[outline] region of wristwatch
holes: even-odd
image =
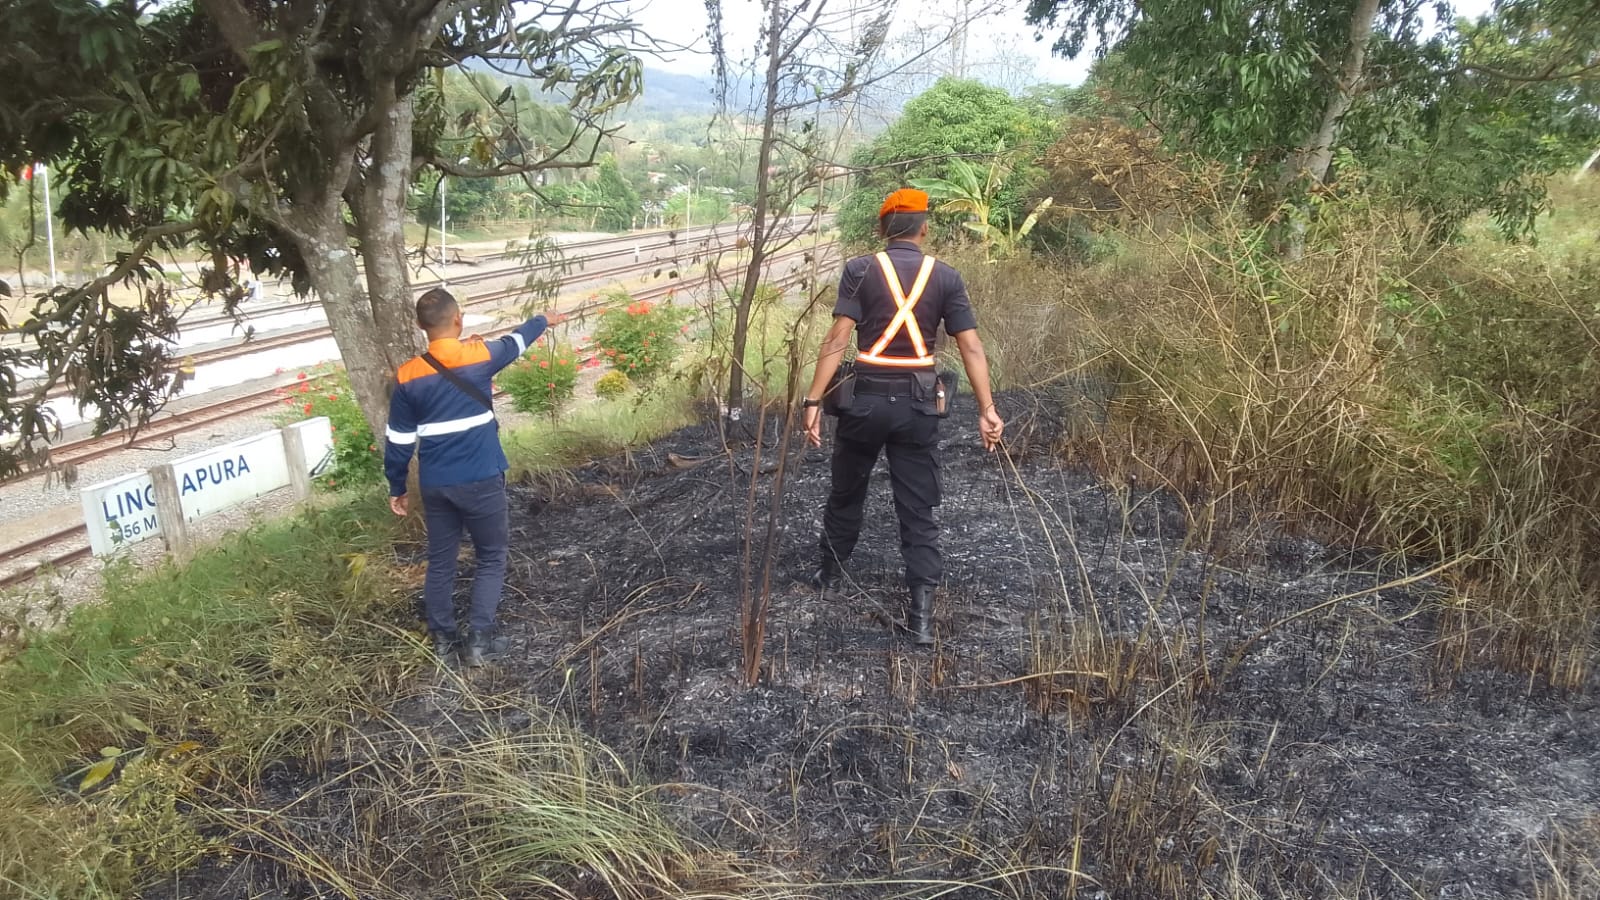
[[[815,408],[821,406],[821,401],[807,397],[802,399],[801,405],[803,409]]]

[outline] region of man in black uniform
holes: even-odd
[[[934,509],[940,502],[938,422],[945,409],[944,386],[936,379],[933,341],[940,323],[955,338],[979,408],[980,435],[990,451],[999,445],[1004,426],[993,403],[986,359],[964,283],[955,269],[921,252],[927,233],[928,195],[920,191],[903,189],[891,193],[880,210],[879,231],[888,243],[884,252],[848,261],[841,277],[833,324],[822,345],[811,387],[804,400],[806,428],[811,445],[821,447],[820,406],[854,331],[859,334],[852,402],[839,412],[832,466],[832,487],[824,516],[820,566],[813,583],[826,591],[836,591],[859,535],[870,476],[881,451],[887,451],[910,601],[905,628],[917,645],[932,645],[934,592],[943,575]]]

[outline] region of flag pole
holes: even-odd
[[[47,167],[41,162],[37,167],[38,174],[41,176],[44,201],[50,271],[50,287],[55,287],[58,283],[57,271],[53,238],[53,209],[50,202],[49,177]]]

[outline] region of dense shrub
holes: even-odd
[[[501,373],[497,380],[498,385],[511,399],[514,408],[523,413],[554,414],[574,396],[577,379],[577,363],[570,348],[540,343]]]
[[[669,369],[680,348],[680,329],[687,316],[686,311],[667,305],[653,305],[645,300],[606,310],[594,335],[594,342],[605,362],[634,382],[647,383]]]
[[[382,448],[378,445],[367,421],[357,404],[346,373],[342,367],[325,366],[309,372],[299,371],[297,384],[281,390],[285,412],[278,417],[279,426],[326,415],[331,421],[334,456],[331,466],[318,478],[318,486],[330,489],[376,484],[383,479]]]

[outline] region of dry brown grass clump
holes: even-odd
[[[1116,208],[1115,253],[1077,269],[1026,259],[963,266],[1007,386],[1055,384],[1082,411],[1065,451],[1115,479],[1169,487],[1191,500],[1197,521],[1254,522],[1260,511],[1327,538],[1369,543],[1434,563],[1453,588],[1439,653],[1447,672],[1484,659],[1531,673],[1561,688],[1576,688],[1586,678],[1597,605],[1596,546],[1600,546],[1600,416],[1592,375],[1600,361],[1600,266],[1533,249],[1500,245],[1432,246],[1378,200],[1358,194],[1326,198],[1304,259],[1289,262],[1273,247],[1272,228],[1249,216],[1246,197],[1168,162],[1160,174],[1143,167],[1088,178],[1100,190],[1159,188],[1147,213],[1137,191]],[[1187,176],[1187,214],[1175,218],[1169,202]]]

